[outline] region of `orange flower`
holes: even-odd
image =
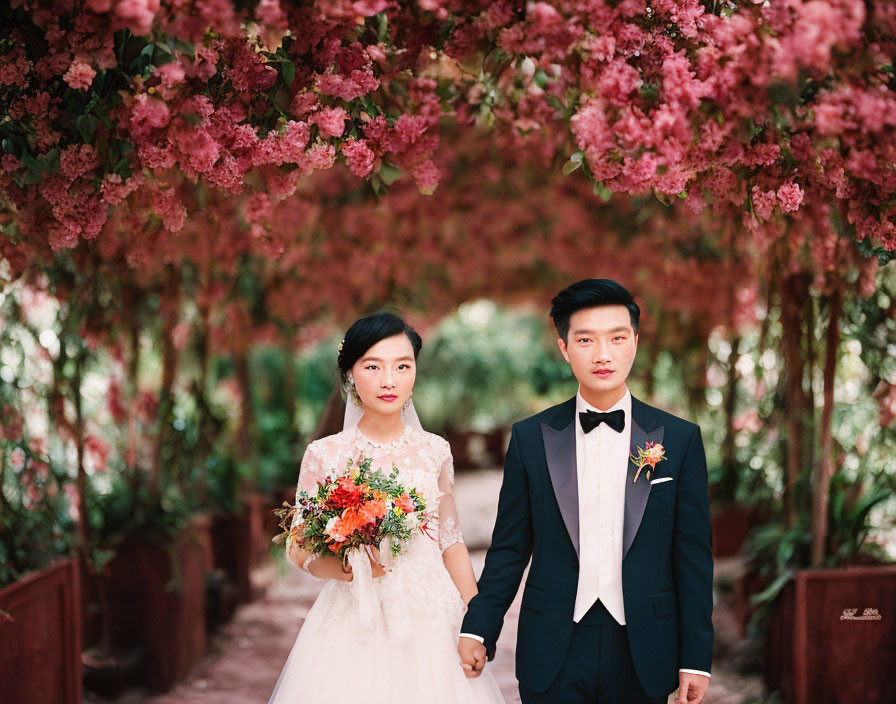
[[[354,532],[366,522],[359,517],[357,509],[352,507],[346,509],[340,517],[332,519],[332,523],[328,525],[327,534],[334,540],[338,542],[343,542]]]
[[[393,504],[404,512],[407,513],[413,513],[416,509],[416,504],[406,492],[394,500]]]
[[[362,524],[371,523],[375,523],[377,519],[384,517],[386,513],[386,507],[385,502],[381,499],[376,499],[367,502],[361,505],[358,510],[358,516],[364,519]]]

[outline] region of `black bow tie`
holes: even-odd
[[[603,412],[587,411],[579,413],[580,422],[584,432],[588,433],[603,422],[616,431],[621,433],[625,425],[625,412],[622,408],[608,412]]]

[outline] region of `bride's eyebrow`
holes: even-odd
[[[362,363],[372,362],[383,363],[383,361],[381,358],[371,357],[366,357],[362,359]],[[413,362],[414,360],[411,356],[406,356],[395,359],[396,362]]]

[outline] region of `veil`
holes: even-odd
[[[357,426],[363,414],[363,409],[354,403],[350,396],[346,399],[346,404],[344,417],[343,430]],[[413,427],[422,431],[422,425],[417,414],[414,405],[412,398],[405,409],[402,410],[401,415],[404,425]]]

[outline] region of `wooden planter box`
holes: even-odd
[[[761,592],[770,585],[768,579],[763,577],[756,571],[747,571],[734,582],[734,603],[735,615],[741,637],[745,637],[747,633],[747,625],[758,607],[750,603],[751,597]]]
[[[213,516],[211,530],[214,566],[224,571],[235,589],[236,603],[247,603],[251,597],[251,585],[250,576],[251,556],[250,511],[249,507],[245,507],[237,513],[220,513]]]
[[[470,451],[470,443],[473,432],[456,430],[446,432],[445,437],[449,444],[455,469],[468,469],[474,466],[473,460]]]
[[[735,504],[724,504],[712,507],[712,527],[713,553],[715,557],[727,557],[739,554],[749,532],[758,524],[759,518],[758,512],[755,508],[742,506]]]
[[[80,585],[77,559],[59,561],[0,590],[0,609],[12,615],[12,623],[0,616],[0,701],[18,704],[77,704],[81,701],[81,634]]]
[[[766,682],[770,690],[782,690],[787,702],[794,704],[839,704],[843,702],[896,702],[896,686],[892,680],[896,669],[896,565],[799,571],[780,597],[767,636],[766,659]]]
[[[486,445],[488,454],[492,462],[496,466],[502,466],[504,462],[506,451],[509,443],[510,433],[510,428],[499,428],[489,433],[486,437]]]
[[[248,522],[250,557],[250,566],[254,567],[262,562],[269,553],[270,545],[270,538],[267,534],[266,525],[267,516],[275,507],[269,505],[269,498],[261,494],[251,494],[245,499],[248,510],[249,524]],[[291,501],[295,500],[294,492]]]
[[[207,643],[205,616],[205,573],[212,565],[211,517],[203,516],[197,518],[168,545],[160,545],[157,538],[140,535],[131,536],[122,543],[115,558],[108,564],[105,579],[111,615],[113,644],[120,647],[145,649],[145,658],[140,679],[142,684],[154,690],[166,690],[187,675],[191,667],[205,652]]]

